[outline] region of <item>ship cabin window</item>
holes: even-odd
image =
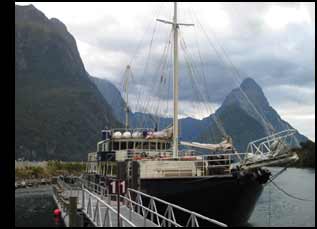
[[[119,142],[113,142],[113,150],[119,150]]]
[[[148,150],[149,148],[149,142],[143,142],[143,148],[144,150]]]
[[[127,148],[127,142],[121,142],[121,150],[126,150]]]
[[[150,142],[150,150],[156,150],[156,142]]]
[[[129,140],[128,145],[128,149],[133,149],[133,142],[130,142]]]
[[[142,149],[142,142],[135,142],[135,149]]]

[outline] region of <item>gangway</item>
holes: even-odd
[[[192,211],[186,209],[158,198],[130,188],[127,189],[126,195],[120,195],[119,198],[120,214],[118,214],[117,202],[118,203],[117,195],[113,194],[109,194],[109,190],[107,188],[86,180],[79,179],[72,185],[68,184],[60,179],[58,179],[57,184],[62,190],[58,191],[56,187],[54,187],[54,199],[59,207],[64,199],[77,198],[77,207],[89,220],[96,227],[118,227],[118,216],[119,218],[119,225],[123,227],[199,227],[200,223],[208,223],[211,225],[226,227],[227,225]],[[62,214],[65,218],[65,222],[66,226],[70,226],[67,217],[68,209],[61,206]],[[157,209],[166,209],[163,212]],[[181,220],[179,216],[183,217]]]

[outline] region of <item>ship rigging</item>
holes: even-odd
[[[204,83],[198,84],[196,75],[199,71],[193,63],[191,54],[179,28],[183,26],[196,26],[186,23],[178,23],[178,5],[175,1],[172,21],[159,19],[155,21],[173,26],[169,34],[158,69],[161,73],[157,80],[159,86],[157,92],[162,93],[162,85],[165,85],[168,65],[167,61],[172,55],[173,91],[173,121],[172,126],[165,126],[159,130],[158,125],[154,128],[146,128],[141,126],[135,129],[130,120],[131,107],[128,103],[128,96],[129,80],[134,79],[132,72],[132,61],[128,64],[124,74],[125,112],[125,128],[105,129],[101,141],[97,143],[97,151],[88,154],[87,178],[97,183],[108,184],[120,174],[120,179],[124,179],[131,188],[138,189],[149,194],[212,217],[229,225],[239,225],[246,223],[252,212],[256,202],[263,189],[263,185],[268,182],[271,174],[264,166],[273,165],[280,163],[290,163],[298,159],[296,152],[289,152],[291,141],[296,141],[295,130],[287,130],[276,133],[271,125],[257,109],[240,87],[242,94],[266,126],[269,136],[250,142],[244,153],[240,153],[234,148],[234,143],[216,116],[212,116],[219,131],[224,136],[220,143],[208,143],[179,141],[179,49],[179,44],[183,51],[189,77],[197,94],[203,101],[208,102],[208,88]],[[149,107],[153,110],[155,115],[149,114],[154,122],[158,123],[159,115],[159,109],[163,107],[158,99],[158,104],[156,109],[151,106],[147,106],[151,99],[146,98],[144,108]],[[228,65],[236,77],[240,77],[240,73],[225,53],[225,58],[230,60],[223,65]],[[190,147],[190,150],[184,150],[180,151],[179,146]],[[151,49],[154,35],[155,27],[151,38],[149,51]],[[137,106],[141,97],[141,89],[137,98]],[[201,80],[206,78],[202,69]],[[203,62],[198,50],[199,61]],[[201,24],[197,19],[197,25],[202,28]],[[148,67],[148,57],[144,69]],[[215,48],[218,57],[220,51]],[[232,206],[229,210],[223,206]]]

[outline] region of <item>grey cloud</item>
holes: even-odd
[[[223,65],[214,51],[205,40],[201,40],[200,47],[203,54],[206,82],[198,75],[198,90],[208,90],[208,102],[220,104],[226,95],[241,82],[244,78],[249,76],[255,79],[265,91],[275,94],[270,88],[277,85],[298,85],[302,87],[308,87],[314,83],[314,66],[315,56],[313,51],[315,47],[314,43],[315,37],[311,26],[304,23],[287,25],[283,30],[272,31],[265,22],[263,17],[272,5],[276,4],[283,7],[299,7],[299,4],[287,3],[224,3],[222,7],[230,18],[230,33],[216,34],[218,42],[222,44],[230,58],[240,71],[242,77],[237,79],[227,67]],[[161,56],[153,50],[162,51],[170,28],[168,25],[157,24],[157,29],[152,46],[152,53],[147,72],[143,73],[148,57],[148,50],[152,34],[153,27],[144,33],[147,22],[142,22],[134,33],[120,29],[120,24],[116,18],[106,17],[96,23],[87,25],[70,25],[71,29],[76,32],[75,36],[105,52],[117,52],[132,57],[138,45],[142,35],[146,34],[132,67],[135,77],[135,82],[130,85],[130,91],[135,94],[142,93],[149,93],[153,95],[158,91],[155,85],[160,85],[160,73],[155,75],[155,69]],[[180,82],[180,100],[201,101],[190,79],[183,59],[181,59]],[[126,63],[121,64],[116,69],[115,65],[107,68],[112,72],[112,76],[118,76],[116,82],[122,82],[122,73]],[[182,34],[190,36],[186,41],[189,49],[196,48],[193,42],[193,31],[189,29]],[[166,99],[172,99],[171,84],[170,79],[170,90],[167,94],[168,84],[164,85],[165,92],[158,94]],[[119,27],[117,34],[106,28],[110,26]],[[194,65],[201,66],[197,56],[193,59]],[[306,6],[310,9],[310,15],[314,18],[313,7]],[[215,44],[215,39],[211,32],[210,37]],[[284,101],[291,94],[285,93]],[[212,32],[206,25],[206,31]],[[142,87],[144,92],[139,92]],[[279,103],[284,102],[280,98]],[[105,65],[100,61],[100,65]],[[100,69],[106,68],[101,66]]]

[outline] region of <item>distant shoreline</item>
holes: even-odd
[[[64,175],[72,175],[77,176],[84,172],[86,168],[86,163],[82,162],[72,162],[52,161],[30,162],[26,161],[20,162],[16,160],[15,167],[15,181],[32,180],[51,179],[55,176]]]

